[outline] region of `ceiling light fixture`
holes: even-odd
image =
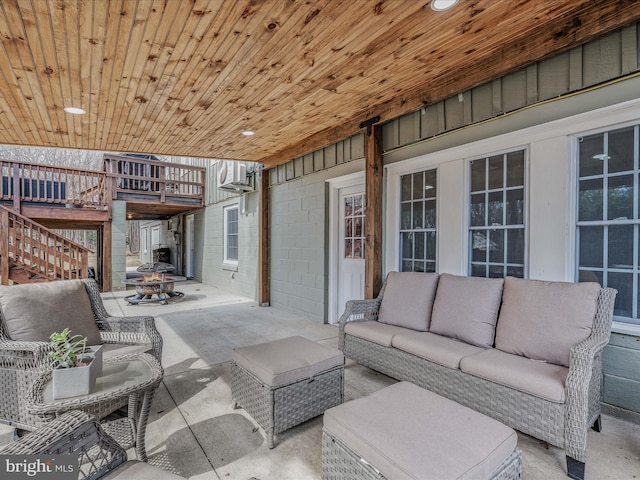
[[[77,115],[81,114],[85,114],[86,112],[84,109],[76,107],[64,107],[64,111],[71,114],[77,114]]]
[[[443,11],[447,10],[451,8],[458,3],[458,0],[432,0],[431,3],[431,8],[435,11]]]
[[[241,132],[243,136],[251,136],[255,134],[255,132],[250,130],[246,130]]]

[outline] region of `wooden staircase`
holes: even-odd
[[[0,231],[4,233],[0,238],[0,279],[2,284],[8,285],[10,281],[14,283],[26,283],[81,278],[86,278],[88,274],[88,257],[91,250],[75,243],[26,217],[4,206],[0,206]]]

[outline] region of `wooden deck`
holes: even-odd
[[[112,203],[116,200],[125,201],[127,219],[163,219],[204,206],[205,190],[205,168],[128,156],[104,154],[104,171],[77,169],[10,160],[0,160],[0,261],[4,266],[0,274],[0,283],[6,284],[10,280],[20,283],[70,278],[86,278],[88,250],[70,243],[49,229],[76,229],[97,230],[99,239],[98,255],[100,259],[98,273],[103,289],[107,292],[111,287],[111,262],[112,250],[111,239]]]
[[[0,203],[50,228],[89,228],[98,226],[111,219],[111,204],[113,200],[127,201],[127,219],[156,219],[165,218],[204,206],[205,168],[118,155],[104,155],[104,171],[86,170],[51,166],[11,160],[0,160]]]

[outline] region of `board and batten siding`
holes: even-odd
[[[467,91],[393,120],[383,125],[383,144],[385,166],[428,153],[439,152],[463,143],[494,137],[535,125],[540,125],[638,97],[639,85],[636,77],[640,64],[640,26],[635,24]],[[568,221],[569,214],[555,215],[557,204],[548,200],[552,197],[568,206],[571,188],[566,141],[557,138],[532,145],[528,151],[533,167],[530,178],[529,201],[539,203],[529,217],[529,253],[540,260],[530,264],[530,278],[567,279],[574,266],[574,258],[567,258],[568,244],[564,236],[562,248],[551,251],[543,247],[553,240],[553,231],[567,235],[576,227]],[[626,414],[640,421],[640,336],[614,333],[603,355],[604,380],[603,387],[603,400],[606,411]],[[323,172],[317,183],[338,175],[332,171],[345,160],[345,152],[354,137],[290,161],[270,170],[272,194],[293,184],[314,183],[308,177]],[[309,309],[301,300],[300,289],[292,288],[285,270],[287,251],[272,248],[271,267],[274,305],[282,306],[302,314]],[[459,219],[449,233],[451,243],[441,242],[447,249],[440,248],[439,258],[446,257],[449,249],[449,267],[464,272],[464,263],[460,258],[462,224]],[[439,166],[441,178],[460,188],[464,169],[461,164],[446,163]],[[272,201],[272,216],[278,218],[291,206],[287,200]],[[440,188],[439,201],[446,198],[459,203],[454,191]],[[560,165],[553,165],[555,157],[542,154],[555,152],[559,147],[566,159]],[[540,183],[549,167],[561,169],[561,173]],[[275,235],[286,234],[278,231],[281,226],[276,219],[272,224],[272,243]],[[314,297],[314,310],[327,301],[325,297]],[[319,256],[324,255],[316,238],[313,252]],[[296,227],[287,227],[286,235],[295,235]],[[322,320],[321,314],[313,313],[312,318]],[[303,225],[297,233],[306,234]],[[529,140],[522,138],[522,144],[526,146]],[[290,198],[296,206],[299,199]],[[301,305],[297,309],[287,303]],[[293,245],[297,240],[287,239]]]

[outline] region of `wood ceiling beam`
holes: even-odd
[[[435,78],[431,83],[407,90],[390,100],[368,109],[335,127],[323,130],[260,160],[261,165],[268,169],[332,144],[362,131],[358,124],[378,114],[383,122],[391,120],[493,80],[531,64],[588,42],[616,30],[640,21],[640,8],[635,0],[612,0],[605,3],[601,2],[596,9],[593,3],[583,3],[566,15],[550,20],[545,27],[513,37],[510,42],[505,42],[489,56],[478,60],[477,52],[470,52],[467,62],[459,64],[459,68]]]

